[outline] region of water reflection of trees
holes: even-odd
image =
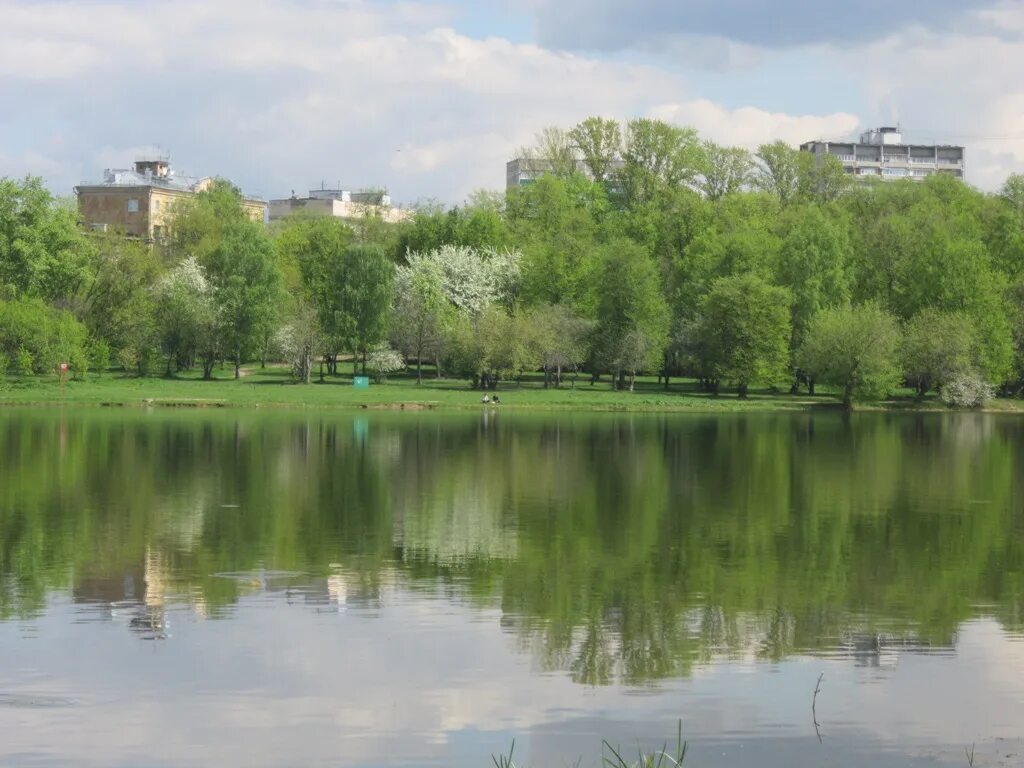
[[[224,576],[274,570],[302,573],[292,585],[310,602],[379,601],[383,582],[396,579],[414,589],[444,590],[458,600],[502,607],[503,625],[547,664],[588,683],[637,682],[686,674],[695,665],[716,657],[781,659],[797,651],[826,652],[847,649],[853,659],[899,647],[950,647],[961,622],[982,612],[1019,630],[1024,602],[1024,520],[1016,461],[1024,433],[1014,420],[979,415],[947,416],[580,417],[379,417],[201,414],[73,414],[21,411],[1,414],[0,461],[0,616],[40,611],[49,590],[69,590],[76,599],[138,605],[140,627],[158,635],[166,601],[185,601],[212,618],[263,584]],[[140,579],[145,590],[115,595],[128,578]]]

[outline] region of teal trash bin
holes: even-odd
[[[356,388],[367,388],[370,386],[370,382],[369,377],[363,376],[355,376],[353,380],[353,386]]]

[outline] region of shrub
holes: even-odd
[[[981,407],[994,397],[994,391],[992,386],[973,374],[963,374],[954,377],[940,389],[940,397],[942,401],[952,408],[976,408]]]
[[[34,361],[32,355],[25,347],[18,350],[15,361],[15,365],[16,373],[21,376],[31,375],[33,372]]]
[[[13,366],[19,375],[40,374],[53,374],[60,362],[69,362],[73,357],[80,356],[85,345],[86,334],[84,326],[69,313],[47,306],[40,299],[23,299],[0,300],[0,351]]]
[[[85,379],[88,369],[88,358],[83,348],[77,348],[71,352],[70,356],[68,361],[72,377],[76,380],[81,381]]]
[[[92,367],[100,377],[110,366],[110,347],[107,341],[103,339],[93,339],[90,345],[88,353]]]
[[[156,358],[156,350],[150,346],[138,347],[129,345],[119,350],[117,354],[117,360],[125,373],[134,373],[141,377],[147,376]]]

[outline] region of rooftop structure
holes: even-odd
[[[954,145],[919,144],[904,143],[902,132],[898,127],[885,126],[865,131],[857,142],[842,141],[836,142],[821,140],[808,142],[800,146],[800,150],[812,154],[820,159],[831,155],[839,160],[847,174],[861,178],[874,178],[888,181],[904,179],[921,180],[936,173],[944,173],[963,179],[965,171],[965,147]]]
[[[301,214],[315,216],[331,216],[344,219],[354,219],[369,216],[378,216],[386,222],[395,223],[406,220],[411,214],[408,210],[394,206],[390,197],[385,190],[378,189],[357,191],[340,189],[310,190],[308,197],[300,198],[292,194],[290,198],[270,200],[269,217],[271,221],[277,220],[293,214]]]
[[[98,232],[112,230],[151,241],[159,238],[169,221],[174,204],[206,189],[213,183],[213,177],[191,177],[176,174],[166,156],[139,158],[131,169],[105,169],[102,181],[82,184],[75,188],[81,215],[87,225]],[[243,206],[253,221],[266,221],[267,203],[252,196],[243,196]]]

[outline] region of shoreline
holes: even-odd
[[[217,410],[309,410],[426,412],[509,411],[521,413],[648,413],[652,414],[801,413],[844,413],[841,402],[831,394],[821,393],[814,396],[755,390],[744,400],[729,392],[714,396],[683,380],[667,391],[654,381],[644,382],[633,392],[612,390],[605,384],[545,389],[532,381],[519,388],[513,383],[499,389],[503,402],[496,406],[479,402],[483,394],[456,380],[420,384],[407,380],[395,380],[356,390],[344,378],[308,385],[286,383],[278,370],[252,371],[242,379],[143,378],[111,376],[61,385],[51,379],[32,381],[0,381],[0,408],[95,408]],[[964,412],[949,408],[933,396],[921,401],[909,393],[889,400],[856,404],[851,413],[963,413],[1024,414],[1024,400],[997,399],[985,407]]]

